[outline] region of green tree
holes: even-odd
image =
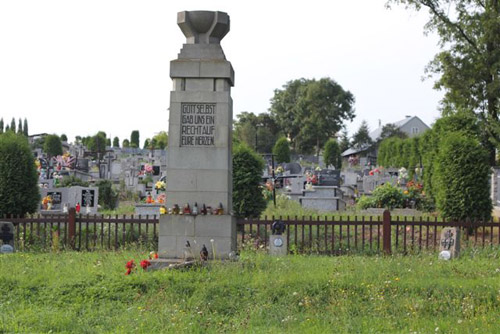
[[[15,118],[12,118],[10,126],[10,131],[16,132],[14,131],[16,131]]]
[[[67,136],[64,134],[63,133],[60,137],[61,141],[63,142],[67,142],[68,140]]]
[[[275,143],[281,132],[276,122],[273,117],[266,113],[261,113],[257,115],[247,112],[243,112],[237,115],[237,120],[234,125],[234,135],[237,140],[244,143],[258,152],[267,153],[271,152]]]
[[[10,129],[9,125],[6,125],[5,130],[5,132],[8,132]]]
[[[343,129],[339,145],[340,152],[342,153],[346,151],[350,147],[350,143],[347,130],[345,129]]]
[[[403,139],[407,138],[408,137],[406,133],[401,130],[400,128],[395,125],[391,123],[390,123],[383,126],[379,138],[376,140],[381,141],[390,137],[397,137]]]
[[[114,137],[113,142],[113,147],[118,148],[120,147],[119,140],[119,138],[118,137]]]
[[[311,152],[315,148],[318,155],[320,150],[328,139],[335,136],[342,127],[344,121],[353,119],[355,115],[353,106],[355,98],[350,92],[343,89],[340,85],[330,78],[323,78],[319,80],[308,80],[302,79],[289,82],[283,86],[283,90],[276,90],[271,101],[271,116],[275,118],[277,123],[291,140],[294,147],[302,152]]]
[[[492,203],[490,197],[489,177],[490,171],[488,153],[480,144],[477,140],[467,137],[458,132],[448,133],[443,140],[436,161],[436,187],[435,187],[437,207],[443,216],[449,219],[459,220],[472,219],[482,219],[487,220],[491,219]]]
[[[163,131],[161,131],[153,137],[152,140],[154,140],[156,148],[160,149],[162,150],[167,148],[168,144],[168,136],[167,132]]]
[[[27,137],[29,136],[28,125],[27,119],[25,117],[23,127],[23,134]],[[3,120],[2,122],[2,128],[3,126]]]
[[[22,122],[21,118],[19,118],[18,123],[17,134],[23,134]]]
[[[150,141],[152,141],[148,138],[146,139],[145,139],[143,147],[143,149],[150,149]],[[153,148],[155,147],[151,148],[151,149],[155,149]]]
[[[112,185],[112,182],[108,180],[99,180],[96,184],[99,190],[99,195],[98,202],[104,209],[111,210],[115,209],[118,197],[118,194]]]
[[[105,133],[101,131],[99,131],[96,135],[92,136],[87,142],[87,147],[90,151],[94,152],[93,155],[96,158],[100,159],[102,156],[106,151],[106,147],[107,141]]]
[[[290,161],[290,147],[287,138],[283,137],[281,137],[276,143],[274,146],[272,151],[275,156],[277,164],[284,163],[289,163]]]
[[[48,135],[44,138],[43,151],[47,154],[49,158],[64,154],[63,153],[61,140],[58,135],[52,134],[53,135]]]
[[[139,148],[140,146],[140,135],[138,130],[135,130],[131,132],[130,145],[130,147],[135,148]]]
[[[124,148],[128,148],[130,147],[130,143],[128,139],[124,139],[122,143],[122,147]]]
[[[0,133],[1,135],[4,131],[4,122],[2,117],[0,120]]]
[[[326,143],[324,148],[323,157],[326,166],[333,166],[337,169],[340,169],[342,165],[342,161],[340,149],[338,144],[336,140],[332,138],[330,138]]]
[[[363,120],[358,130],[353,136],[352,141],[352,145],[357,148],[360,148],[372,145],[373,144],[373,140],[371,138],[369,134],[369,130],[367,122]]]
[[[241,217],[259,217],[261,213],[266,207],[266,203],[260,185],[262,173],[265,165],[264,159],[245,145],[242,144],[234,148],[232,162],[233,160],[233,210],[236,216]]]
[[[10,132],[0,134],[0,215],[22,215],[35,212],[39,204],[40,199],[37,170],[34,161],[32,153],[27,140],[24,136],[19,136]]]
[[[426,32],[437,32],[440,38],[441,50],[430,63],[425,71],[430,74],[436,74],[438,78],[435,84],[435,89],[442,89],[446,92],[443,101],[443,114],[447,115],[461,110],[473,113],[482,124],[482,145],[488,150],[491,164],[495,164],[495,147],[494,143],[498,144],[500,140],[500,124],[499,119],[500,97],[500,0],[391,0],[387,3],[403,4],[408,8],[419,10],[423,8],[428,9],[430,17],[429,21],[425,26]]]

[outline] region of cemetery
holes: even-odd
[[[500,290],[500,217],[497,148],[489,145],[494,139],[484,137],[483,122],[462,109],[444,114],[429,127],[416,115],[382,125],[370,132],[365,121],[351,138],[341,134],[346,122],[354,118],[354,96],[330,78],[293,80],[273,92],[268,114],[236,113],[233,102],[236,72],[220,44],[232,28],[229,14],[222,11],[179,11],[175,22],[185,38],[176,57],[168,63],[171,83],[167,123],[140,148],[138,129],[121,143],[102,131],[70,142],[64,134],[29,134],[27,121],[6,125],[0,119],[0,288],[3,292],[0,304],[0,333],[35,332],[176,332],[195,333],[247,332],[438,333],[499,333]],[[289,121],[310,112],[298,125]],[[318,111],[329,113],[323,120]]]

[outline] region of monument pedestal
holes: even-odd
[[[199,259],[199,254],[204,244],[208,250],[210,260],[214,256],[213,247],[215,247],[215,255],[217,259],[225,259],[229,258],[229,252],[236,252],[236,218],[229,215],[162,215],[160,219],[159,251],[158,253],[160,258],[171,259],[180,259],[185,258],[186,242],[189,241],[193,259]]]

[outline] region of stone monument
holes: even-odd
[[[440,249],[439,258],[442,259],[447,260],[455,258],[458,258],[460,251],[460,229],[455,227],[447,227],[442,229],[441,233],[440,242]]]
[[[170,74],[173,81],[173,89],[170,96],[169,133],[167,172],[167,196],[166,207],[171,208],[177,204],[181,209],[188,204],[192,209],[196,203],[198,208],[205,206],[214,209],[222,207],[222,214],[212,215],[163,215],[160,219],[159,254],[161,258],[183,258],[185,243],[189,241],[194,253],[199,252],[204,244],[208,249],[210,255],[220,258],[227,258],[230,252],[236,250],[236,219],[231,215],[232,207],[232,149],[231,145],[232,109],[231,88],[234,84],[234,72],[230,63],[226,59],[220,44],[221,39],[228,33],[230,26],[229,16],[225,12],[199,11],[184,11],[178,13],[177,22],[187,39],[176,60],[171,61]]]

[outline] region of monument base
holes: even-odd
[[[236,218],[229,215],[199,215],[195,216],[187,215],[162,215],[160,218],[160,228],[158,252],[160,258],[167,259],[183,259],[190,256],[198,260],[201,250],[204,244],[209,252],[209,259],[213,259],[215,254],[216,259],[225,259],[229,258],[229,252],[236,252]],[[191,247],[185,247],[188,240]]]

